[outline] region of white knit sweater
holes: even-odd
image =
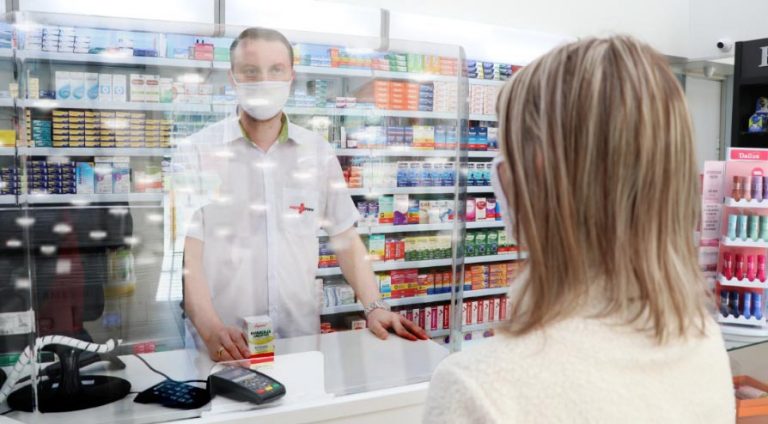
[[[605,320],[573,318],[547,328],[545,333],[539,332],[521,337],[500,334],[484,344],[450,356],[439,365],[432,378],[424,419],[426,423],[704,423],[734,423],[735,409],[728,357],[717,325],[710,319],[705,336],[659,346],[650,338],[626,327],[608,324]]]

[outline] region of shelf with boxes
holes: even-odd
[[[397,299],[388,298],[387,303],[392,307],[396,307],[419,304],[443,302],[449,301],[452,293],[444,293],[402,298],[395,298]],[[340,314],[354,312],[363,312],[363,306],[358,302],[337,306],[330,306],[322,308],[322,315]],[[510,288],[507,287],[494,288],[471,290],[463,291],[464,299],[506,294]]]
[[[81,148],[94,149],[98,148],[139,149],[166,149],[170,147],[173,123],[171,119],[158,119],[144,111],[109,111],[55,109],[40,111],[25,110],[27,126],[27,139],[34,148]]]
[[[99,110],[153,111],[182,112],[211,112],[211,104],[172,103],[134,102],[106,102],[94,100],[68,100],[36,99],[30,100],[17,100],[17,106],[24,108],[49,109],[55,109],[59,108],[66,109]]]
[[[17,150],[19,155],[38,156],[65,156],[72,157],[95,156],[132,156],[139,157],[143,156],[150,157],[163,157],[170,156],[173,151],[171,148],[142,148],[138,147],[132,148],[120,148],[98,147],[94,148],[76,147],[72,148],[60,147],[21,147]]]
[[[44,61],[70,63],[77,63],[101,65],[121,65],[143,67],[151,66],[162,67],[192,68],[196,69],[207,68],[212,68],[211,61],[173,58],[158,57],[136,56],[118,52],[93,54],[81,53],[55,52],[27,50],[18,50],[16,53],[16,58],[22,61]],[[229,68],[229,62],[227,62],[227,68]]]
[[[88,203],[122,201],[129,199],[133,201],[158,201],[163,199],[162,175],[161,166],[147,163],[132,166],[130,157],[114,156],[96,156],[93,160],[73,162],[67,157],[55,157],[27,159],[22,170],[12,167],[0,168],[0,194],[18,195],[20,203]]]

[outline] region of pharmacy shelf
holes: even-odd
[[[405,111],[377,109],[359,107],[343,108],[316,108],[294,107],[287,107],[283,110],[289,115],[312,115],[335,116],[357,116],[366,117],[370,116],[383,117],[417,118],[422,119],[455,120],[459,118],[456,113],[450,112]]]
[[[9,58],[13,57],[13,51],[12,49],[8,49],[2,48],[4,49],[0,49],[0,58]]]
[[[166,103],[132,102],[106,102],[87,100],[62,100],[40,99],[28,100],[20,100],[16,103],[19,107],[26,108],[55,109],[55,108],[70,109],[114,110],[149,111],[199,112],[211,112],[211,104],[205,104]]]
[[[375,272],[407,269],[414,269],[449,266],[453,263],[450,258],[446,259],[427,260],[419,261],[409,261],[375,262],[372,263],[372,267]],[[330,268],[319,268],[315,275],[319,276],[330,276],[341,275],[341,267],[332,267]]]
[[[732,247],[764,248],[763,249],[768,248],[768,242],[764,241],[743,240],[739,239],[734,240],[730,239],[726,236],[723,236],[721,240],[721,244],[725,246]]]
[[[524,253],[515,252],[513,253],[509,253],[493,255],[466,257],[464,259],[464,264],[473,264],[508,261],[523,259],[528,256]]]
[[[141,156],[152,157],[157,157],[170,156],[173,150],[169,148],[64,148],[42,147],[31,147],[29,148],[19,148],[19,154],[24,154],[32,156],[130,156],[137,157]]]
[[[488,323],[468,325],[463,325],[461,328],[461,333],[466,333],[478,331],[483,331],[496,328],[502,323],[500,322],[492,322]],[[425,330],[430,338],[442,337],[450,335],[451,331],[450,329],[443,329],[439,330]]]
[[[492,186],[471,186],[467,187],[467,193],[493,193],[493,189]]]
[[[97,203],[120,202],[162,202],[164,198],[164,193],[120,193],[118,194],[29,194],[19,196],[19,203],[27,202],[30,204],[57,204],[61,203],[82,204]]]
[[[13,98],[0,98],[0,107],[14,107],[15,103]]]
[[[717,317],[719,323],[726,324],[733,324],[749,326],[762,327],[766,327],[766,319],[764,318],[759,320],[753,317],[747,319],[742,316],[738,317],[734,317],[733,315],[729,315],[725,317],[718,313]],[[768,328],[764,329],[768,330]]]
[[[0,156],[15,156],[16,152],[16,148],[14,147],[0,147]]]
[[[376,197],[380,195],[395,194],[454,194],[454,187],[450,186],[445,187],[406,187],[384,188],[356,188],[348,189],[349,194],[353,196],[361,196]]]
[[[168,67],[193,68],[211,68],[211,61],[154,57],[149,57],[133,56],[117,54],[85,54],[58,52],[31,51],[19,50],[17,53],[17,57],[22,60],[45,60],[58,62],[126,65]]]
[[[735,199],[728,197],[725,202],[725,207],[747,208],[751,208],[755,209],[762,208],[768,208],[768,200],[762,200],[760,201],[752,199],[750,200],[741,199],[737,201]]]
[[[0,195],[0,205],[10,205],[15,204],[17,203],[15,195]]]
[[[508,81],[495,80],[491,80],[472,78],[468,78],[468,81],[470,85],[482,85],[499,86],[503,86]]]
[[[455,156],[456,152],[452,150],[418,150],[407,148],[394,148],[372,149],[356,149],[336,149],[334,153],[338,156],[369,157],[445,157],[450,158]]]
[[[468,153],[468,157],[471,158],[495,158],[499,153],[499,151],[469,151]]]
[[[389,306],[394,307],[450,301],[451,297],[451,293],[437,294],[394,299],[390,298],[384,299]],[[509,291],[509,287],[502,287],[498,288],[493,288],[464,291],[464,299],[492,296],[505,295]],[[331,307],[324,307],[322,311],[322,315],[329,315],[363,311],[363,306],[359,303],[350,304]]]
[[[727,279],[722,275],[718,275],[717,281],[721,286],[736,287],[748,288],[759,289],[764,289],[768,288],[768,283],[757,280],[752,280],[752,281],[745,279],[739,280],[735,278]]]
[[[459,83],[459,76],[453,76],[425,73],[398,72],[374,70],[372,75],[376,78],[397,79],[414,81],[419,82],[434,81]]]
[[[504,226],[503,221],[481,221],[477,222],[466,222],[466,229],[475,229],[496,228],[503,228]]]
[[[401,233],[435,231],[442,231],[451,230],[454,224],[451,222],[445,222],[447,223],[429,224],[392,225],[384,225],[366,226],[358,227],[360,232],[366,234],[378,234]]]
[[[471,114],[470,114],[468,118],[471,121],[482,121],[495,122],[498,120],[497,119],[496,115]]]
[[[347,77],[371,78],[373,74],[372,70],[368,69],[340,68],[311,66],[295,66],[294,71],[299,74],[316,75]],[[218,62],[214,62],[214,68],[221,69]],[[225,70],[230,68],[229,62],[225,62]]]

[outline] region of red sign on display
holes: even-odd
[[[747,160],[764,161],[768,161],[768,150],[764,149],[753,149],[732,148],[730,151],[730,160]]]

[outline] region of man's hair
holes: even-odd
[[[293,53],[293,47],[286,37],[281,33],[272,29],[257,27],[252,27],[244,30],[232,41],[230,48],[230,54],[231,68],[234,69],[234,51],[241,41],[246,40],[255,40],[276,41],[282,43],[287,49],[290,61],[291,67],[293,67],[293,62],[294,58]]]

